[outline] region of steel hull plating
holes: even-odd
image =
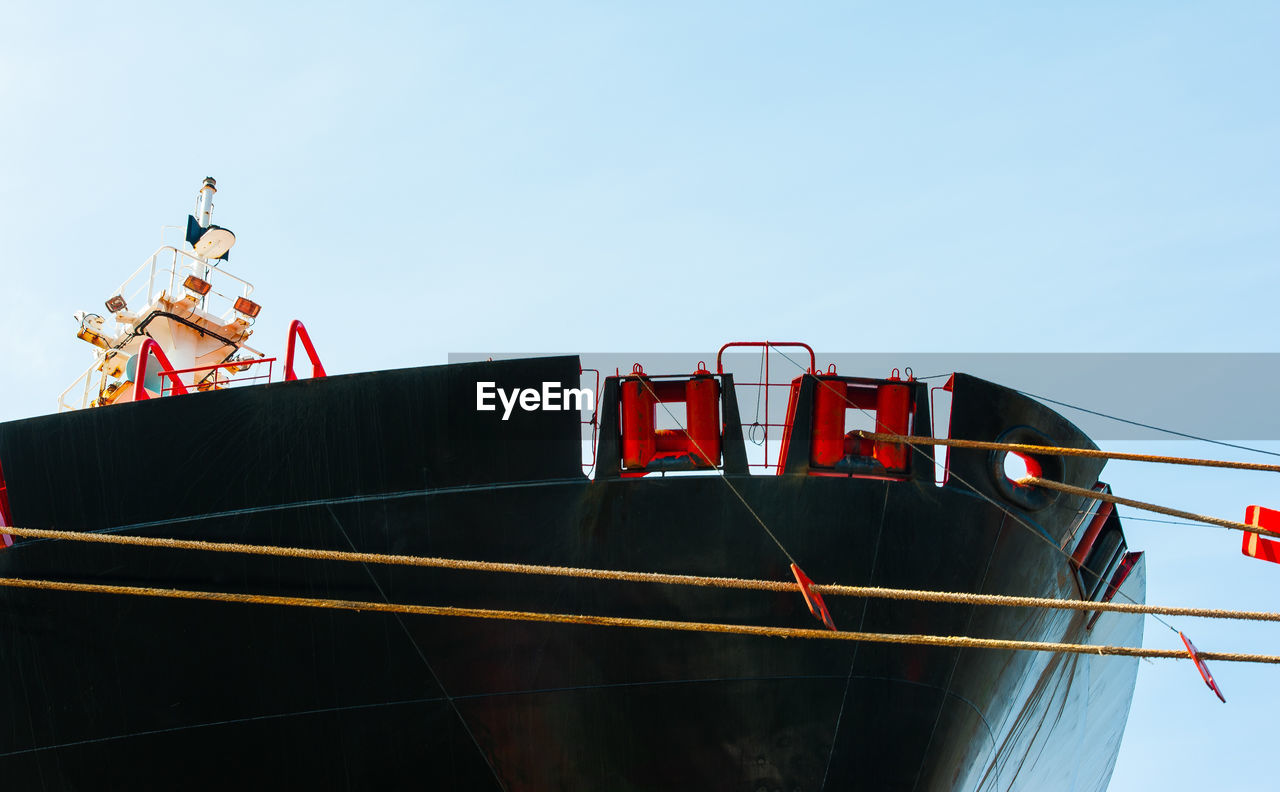
[[[1107,784],[1132,695],[1137,660],[491,621],[0,589],[0,663],[10,684],[0,686],[0,772],[18,788],[68,789],[254,786],[530,790],[1102,789]],[[568,413],[516,413],[508,423],[473,411],[474,382],[576,384],[576,359],[555,358],[347,376],[160,400],[0,425],[0,451],[17,525],[600,568],[787,579],[787,561],[726,485],[715,476],[586,480],[578,469],[578,417]],[[733,474],[732,483],[816,581],[1078,598],[1076,579],[1056,544],[1078,517],[1079,504],[1063,500],[1016,520],[956,481],[939,488],[925,472],[906,481]],[[25,540],[0,553],[1,576],[413,603],[808,627],[815,625],[798,595],[380,566]],[[828,603],[841,629],[1140,644],[1142,619],[1106,613],[1088,630],[1089,614],[830,598]],[[985,423],[1030,424],[1064,442],[1087,442],[1049,411],[972,380],[972,409],[958,387],[951,422],[991,436]],[[991,498],[986,456],[955,454],[950,469]],[[1092,485],[1098,466],[1072,462],[1063,478]],[[1129,597],[1144,598],[1141,567],[1124,584]]]

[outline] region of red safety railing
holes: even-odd
[[[159,396],[184,395],[194,390],[201,391],[221,389],[227,387],[271,382],[274,374],[275,357],[241,360],[231,360],[215,364],[175,370],[162,348],[154,339],[146,338],[136,356],[138,362],[134,377],[133,402],[153,398],[144,385],[153,356],[160,369],[158,375],[161,380]],[[284,375],[285,382],[298,379],[294,369],[296,342],[300,339],[312,365],[312,378],[325,377],[326,373],[308,333],[300,320],[293,320],[290,324]],[[251,376],[236,376],[254,366],[259,366]],[[189,385],[183,381],[184,377],[194,384]]]
[[[138,354],[138,363],[134,378],[133,401],[139,401],[151,398],[146,389],[145,385],[148,365],[153,356],[161,367],[159,374],[162,378],[168,376],[173,384],[172,390],[176,393],[183,394],[188,393],[188,388],[174,374],[172,365],[160,346],[154,339],[145,338]],[[161,384],[161,396],[165,389]]]
[[[780,468],[784,460],[772,458],[770,454],[770,429],[780,430],[785,434],[788,428],[786,421],[770,421],[770,392],[775,388],[791,389],[794,378],[804,373],[816,374],[816,356],[812,347],[802,342],[782,342],[760,341],[756,342],[732,342],[724,344],[717,353],[717,374],[724,375],[723,355],[727,349],[741,347],[762,348],[761,381],[739,381],[735,378],[734,384],[740,395],[743,388],[757,387],[757,404],[759,404],[761,390],[764,407],[764,421],[755,420],[750,423],[743,422],[743,428],[752,444],[763,445],[764,461],[748,465],[753,468]],[[776,350],[788,360],[783,381],[771,382],[770,350]],[[796,361],[780,351],[782,347],[800,348],[807,352],[809,365],[805,372],[796,372]]]
[[[293,381],[298,379],[294,369],[295,343],[300,338],[312,365],[312,378],[326,377],[326,373],[308,333],[300,320],[295,319],[290,324],[284,373],[284,381]]]
[[[206,377],[193,386],[198,391],[220,389],[231,386],[240,386],[258,383],[268,383],[272,380],[274,364],[278,358],[263,358],[247,360],[232,361],[211,365],[171,371],[161,371],[161,375],[181,385],[180,376],[205,372],[214,373],[213,380]],[[231,375],[237,375],[253,366],[258,366],[266,364],[266,373],[256,373],[250,376],[231,376],[219,379],[216,373],[224,369]],[[162,389],[161,396],[172,395],[174,389],[166,385]]]

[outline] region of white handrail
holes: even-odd
[[[184,264],[202,276],[202,279],[211,279],[215,276],[235,281],[241,285],[240,296],[247,298],[252,295],[254,288],[251,283],[228,271],[210,264],[208,260],[170,245],[163,245],[144,261],[141,266],[120,284],[115,293],[125,297],[128,288],[146,269],[150,269],[145,287],[147,304],[151,302],[158,296],[156,287],[157,275],[169,274],[167,293],[173,295],[176,277],[179,267],[179,257],[187,260]],[[161,265],[161,256],[166,253],[170,254],[167,268]],[[219,295],[231,300],[234,298],[219,293]]]
[[[60,412],[82,409],[88,404],[91,391],[92,375],[99,364],[99,359],[95,358],[95,362],[66,389],[58,397],[58,407]],[[80,406],[76,407],[65,401],[68,394],[82,382],[84,382],[84,392]]]

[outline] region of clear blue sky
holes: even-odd
[[[739,338],[800,337],[823,351],[1277,351],[1271,302],[1280,290],[1280,107],[1275,100],[1280,6],[1261,3],[1077,3],[1053,10],[1021,4],[531,3],[81,4],[0,1],[0,346],[6,362],[0,421],[41,414],[90,361],[70,314],[94,307],[157,246],[160,224],[182,222],[203,176],[218,178],[215,220],[238,234],[230,268],[256,282],[264,309],[254,341],[279,352],[289,318],[305,319],[332,373],[443,362],[449,352],[707,350]],[[1216,665],[1229,705],[1218,704],[1187,664],[1144,665],[1113,789],[1271,789],[1275,784],[1268,750],[1280,670]],[[1280,570],[1238,557],[1238,536],[1132,522],[1131,545],[1149,549],[1152,602],[1275,609]],[[1280,506],[1272,478],[1110,467],[1117,492],[1238,519],[1249,501]],[[1202,648],[1280,652],[1277,629],[1182,623]],[[1213,455],[1213,449],[1166,442],[1150,449]],[[1173,646],[1163,628],[1149,624],[1149,645]]]

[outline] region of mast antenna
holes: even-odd
[[[216,191],[216,180],[211,177],[206,177],[197,195],[197,203],[195,215],[201,228],[208,228],[211,223],[211,215],[213,207],[212,197]]]

